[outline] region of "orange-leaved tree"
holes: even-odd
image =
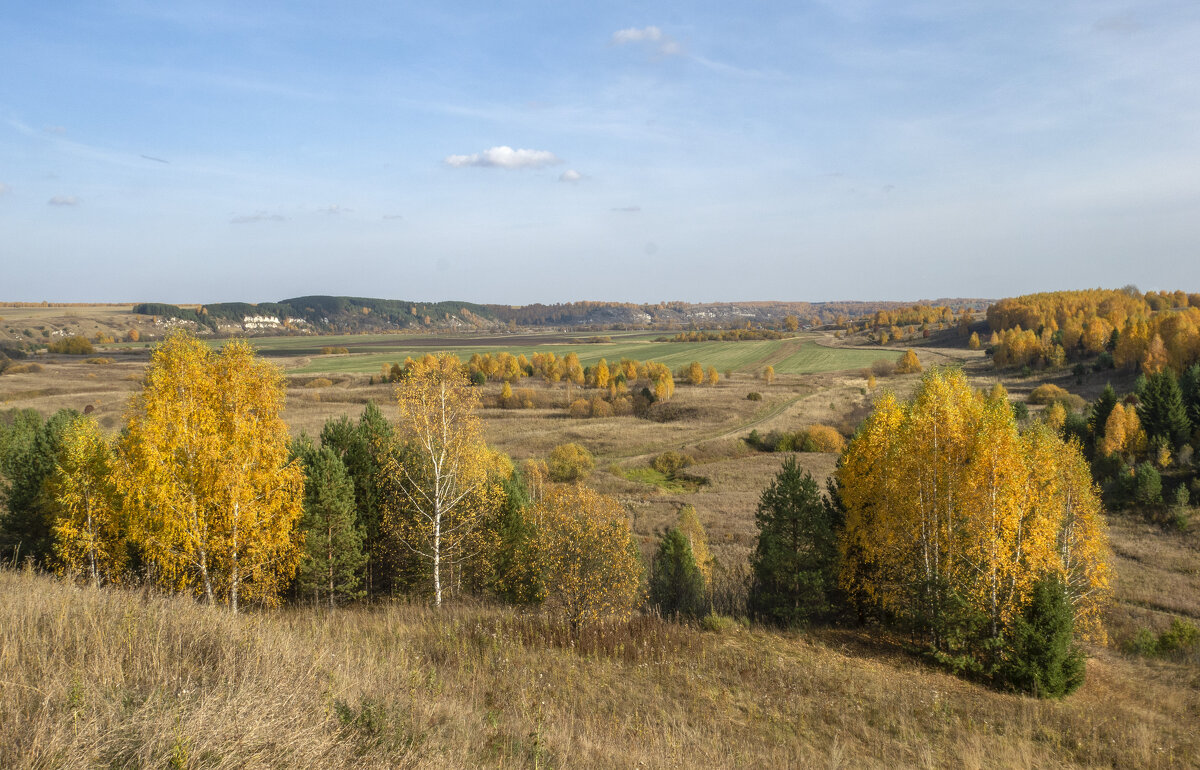
[[[144,390],[132,400],[124,435],[120,439],[116,483],[126,500],[131,538],[137,542],[159,580],[178,589],[193,591],[236,612],[242,602],[277,603],[280,590],[293,575],[300,556],[297,526],[302,510],[304,475],[300,463],[290,460],[288,431],[281,417],[285,393],[284,377],[277,367],[256,357],[248,342],[234,339],[218,353],[191,335],[177,331],[155,349],[146,372]]]

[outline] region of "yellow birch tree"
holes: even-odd
[[[285,391],[283,376],[277,367],[256,358],[248,343],[235,339],[216,354],[203,342],[183,332],[173,334],[153,352],[142,393],[133,400],[122,440],[116,482],[128,505],[131,537],[139,544],[162,582],[203,595],[212,604],[223,602],[235,613],[244,600],[272,605],[300,559],[297,523],[302,513],[303,469],[289,458],[287,428],[281,417]]]
[[[399,423],[396,437],[401,446],[398,451],[390,453],[384,467],[385,480],[390,488],[384,518],[385,526],[403,546],[429,566],[435,605],[440,606],[444,595],[443,567],[454,568],[476,555],[473,547],[475,531],[487,517],[494,514],[500,491],[489,475],[491,457],[482,437],[482,424],[476,413],[479,398],[477,389],[472,388],[458,359],[449,354],[420,361],[396,389]]]
[[[85,573],[92,584],[118,582],[125,562],[125,545],[119,501],[113,482],[114,464],[112,449],[91,417],[77,417],[65,430],[57,463],[48,484],[48,492],[57,509],[53,527],[54,549],[60,572],[73,575]]]
[[[537,529],[535,549],[545,592],[545,605],[562,613],[573,631],[588,623],[607,618],[623,620],[629,617],[639,600],[642,566],[625,511],[614,498],[602,495],[582,485],[554,487],[532,510]]]

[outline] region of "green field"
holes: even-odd
[[[858,369],[868,366],[875,360],[897,357],[894,351],[873,349],[824,347],[812,339],[724,342],[717,341],[692,343],[654,342],[652,338],[660,335],[643,333],[613,338],[613,343],[573,344],[559,336],[540,344],[528,337],[515,338],[512,345],[448,338],[433,346],[426,339],[416,343],[410,338],[399,337],[367,338],[354,336],[311,338],[272,338],[255,340],[255,345],[266,355],[312,355],[311,361],[294,371],[298,373],[375,373],[385,365],[429,352],[448,351],[466,360],[473,354],[509,352],[515,355],[553,352],[560,357],[574,351],[586,367],[604,358],[611,362],[624,358],[659,361],[675,369],[696,360],[721,371],[755,372],[771,364],[779,374],[801,374]],[[324,345],[347,347],[351,352],[346,355],[313,355]]]

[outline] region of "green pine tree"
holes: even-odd
[[[654,560],[649,583],[650,603],[665,617],[680,615],[694,618],[702,615],[708,610],[704,578],[696,564],[687,536],[675,526],[662,539]]]
[[[1193,429],[1200,428],[1200,362],[1189,367],[1180,378],[1180,386],[1181,394],[1188,417]]]
[[[363,547],[368,559],[365,569],[365,587],[369,595],[375,596],[386,593],[392,588],[387,557],[389,550],[381,538],[382,507],[378,483],[379,473],[393,429],[373,400],[367,404],[356,424],[346,416],[326,421],[320,436],[321,446],[332,449],[342,461],[353,483],[357,521],[363,532]]]
[[[343,463],[331,449],[323,448],[315,452],[309,451],[301,455],[306,461],[304,512],[300,527],[304,535],[304,554],[297,577],[301,593],[333,607],[337,602],[361,598],[361,572],[366,560],[362,550],[362,534],[356,523],[354,487]]]
[[[1010,688],[1042,698],[1059,698],[1071,693],[1083,683],[1085,674],[1085,656],[1073,639],[1073,610],[1062,583],[1055,575],[1043,577],[1035,586],[1030,600],[1014,623],[1005,647],[1005,658],[998,673],[999,681]]]
[[[1173,373],[1168,368],[1162,371],[1149,375],[1139,393],[1140,402],[1137,408],[1139,418],[1148,438],[1161,437],[1170,443],[1174,448],[1178,448],[1190,438],[1191,427],[1178,383]]]
[[[1088,426],[1092,435],[1096,439],[1103,437],[1105,432],[1105,425],[1118,400],[1117,395],[1111,384],[1107,384],[1097,401],[1093,404],[1088,421]]]
[[[45,487],[55,468],[65,430],[80,414],[72,409],[61,409],[44,422],[35,410],[10,411],[0,427],[0,497],[4,502],[4,509],[0,513],[0,558],[5,562],[28,558],[44,566],[53,555],[52,529],[56,508],[45,492]]]
[[[762,496],[755,516],[759,534],[757,547],[751,563],[754,578],[750,598],[750,608],[753,615],[764,621],[789,626],[829,617],[833,612],[837,587],[838,556],[837,541],[841,526],[841,509],[836,500],[824,501],[811,474],[799,468],[794,457],[789,457]]]
[[[535,553],[536,527],[532,518],[527,515],[530,504],[529,494],[524,477],[519,470],[515,470],[512,476],[501,483],[504,493],[498,523],[499,546],[495,559],[495,592],[504,601],[515,604],[527,604],[539,602],[545,596]]]

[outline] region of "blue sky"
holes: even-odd
[[[586,299],[648,301],[891,299],[1008,295],[1046,289],[1107,286],[1200,290],[1200,6],[1193,2],[885,2],[611,3],[175,2],[61,2],[9,4],[0,25],[0,300],[261,301],[314,293],[518,304]]]

